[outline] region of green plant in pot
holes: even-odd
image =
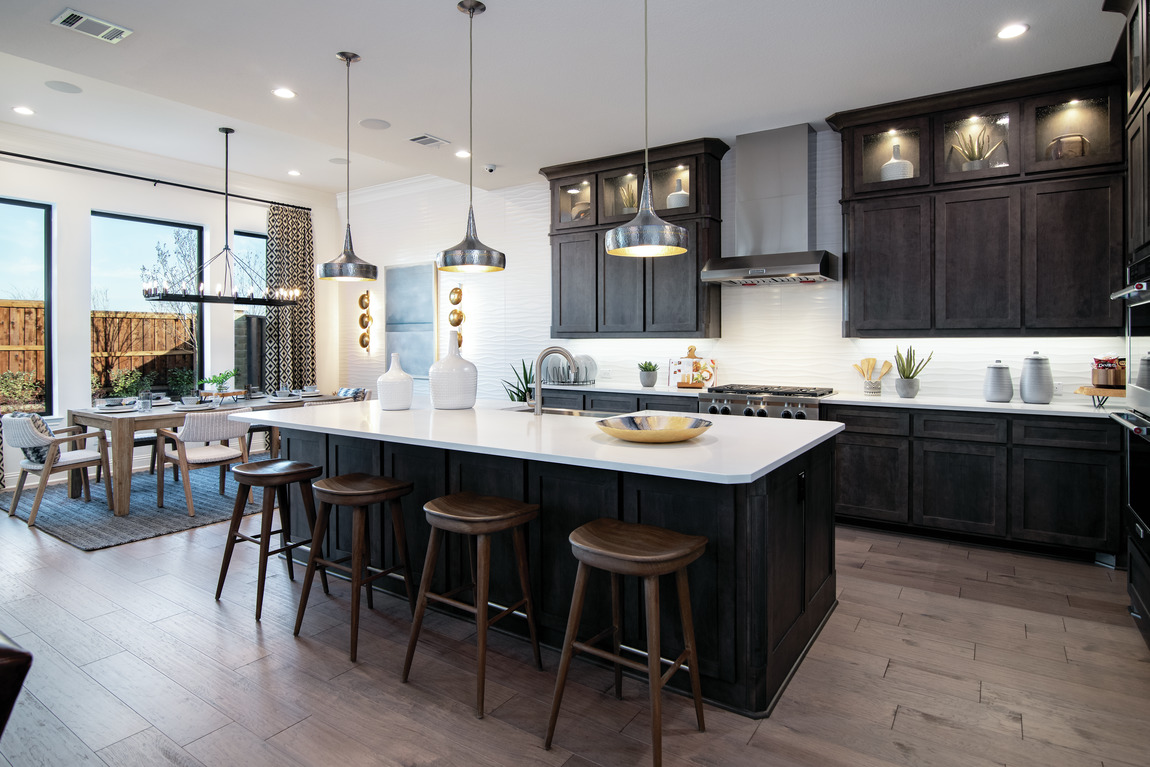
[[[195,393],[198,380],[194,370],[187,368],[170,369],[167,374],[167,391],[172,400],[178,400],[184,396],[189,396]]]
[[[533,393],[534,380],[533,367],[534,363],[521,360],[521,368],[517,369],[511,365],[515,378],[514,382],[503,380],[501,382],[511,401],[520,402],[529,402]]]
[[[623,183],[618,186],[619,191],[618,193],[623,213],[632,213],[636,211],[637,200],[636,191],[636,187],[634,183]]]
[[[227,383],[237,375],[239,371],[235,369],[231,369],[200,380],[199,383],[215,388],[216,391],[222,393],[228,391],[227,387]]]
[[[962,170],[967,171],[984,169],[991,154],[1003,144],[1002,140],[992,145],[987,126],[983,126],[981,130],[976,134],[972,132],[964,135],[955,130],[954,135],[959,143],[951,145],[963,159]]]
[[[639,362],[638,366],[641,386],[650,387],[654,386],[657,380],[657,375],[659,366],[651,361]]]
[[[895,388],[900,397],[907,398],[912,398],[916,396],[920,387],[920,383],[917,377],[931,360],[933,356],[933,352],[924,360],[917,357],[914,348],[909,345],[905,356],[896,345],[895,361],[899,378],[895,380]]]

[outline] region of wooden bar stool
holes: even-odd
[[[255,618],[258,622],[261,617],[264,586],[268,557],[286,552],[289,578],[294,580],[294,567],[291,551],[297,547],[310,544],[311,538],[291,542],[289,485],[299,483],[308,522],[314,524],[315,508],[310,481],[322,473],[323,468],[306,463],[284,460],[264,460],[232,466],[231,471],[239,486],[232,516],[215,596],[216,601],[220,598],[235,545],[239,540],[258,544],[260,552]],[[264,488],[261,511],[261,532],[253,537],[239,531],[250,491],[252,486]],[[275,499],[279,499],[280,530],[272,530]],[[273,550],[270,546],[271,537],[278,533],[281,537],[281,546]]]
[[[539,506],[501,497],[481,496],[466,491],[433,499],[424,506],[427,521],[431,526],[431,533],[401,680],[407,682],[424,615],[429,600],[453,606],[475,615],[477,627],[477,691],[476,716],[481,719],[484,715],[485,665],[488,627],[521,607],[525,607],[530,637],[537,667],[542,668],[531,597],[524,530],[526,524],[538,515]],[[429,592],[429,587],[435,571],[442,531],[475,536],[477,556],[475,581],[442,594]],[[518,572],[524,598],[489,618],[490,534],[512,529]],[[458,591],[475,590],[475,604],[471,605],[452,598]]]
[[[685,535],[657,527],[601,518],[577,528],[569,537],[573,553],[579,563],[544,747],[550,750],[570,662],[575,652],[584,652],[615,662],[615,696],[621,699],[621,665],[648,674],[651,715],[653,764],[657,767],[661,764],[661,689],[686,660],[688,665],[699,731],[705,730],[698,664],[691,612],[686,567],[703,553],[707,542],[706,537]],[[621,610],[619,600],[619,575],[636,575],[644,578],[648,653],[646,666],[620,655]],[[659,576],[675,572],[685,648],[665,674],[660,671]],[[612,626],[585,642],[576,641],[589,571],[593,567],[611,573]],[[608,635],[612,637],[613,653],[593,646]]]
[[[410,608],[414,612],[415,607],[413,583],[400,498],[413,490],[412,482],[358,473],[353,473],[320,480],[312,484],[316,497],[320,502],[312,537],[316,544],[312,546],[306,570],[294,632],[298,637],[316,569],[320,570],[324,594],[329,593],[325,570],[330,567],[349,574],[351,583],[351,620],[350,661],[356,661],[361,588],[366,587],[369,608],[373,607],[372,582],[402,569]],[[385,570],[369,566],[367,551],[367,514],[370,506],[388,503],[400,564]],[[332,506],[350,506],[353,510],[351,555],[334,561],[319,556],[328,526]],[[343,564],[350,560],[350,566]]]

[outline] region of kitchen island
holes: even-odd
[[[592,418],[510,411],[507,402],[479,403],[475,409],[451,411],[420,407],[388,413],[371,401],[233,416],[238,420],[275,425],[282,431],[282,456],[323,466],[327,476],[359,471],[384,474],[414,482],[415,491],[403,499],[413,569],[420,573],[429,530],[422,513],[422,503],[445,493],[463,491],[505,496],[541,505],[541,513],[528,532],[532,586],[541,641],[557,647],[562,641],[577,566],[566,538],[572,529],[599,516],[650,524],[709,538],[708,550],[689,570],[703,694],[710,702],[749,716],[766,716],[835,604],[833,507],[834,435],[844,427],[834,422],[715,418],[711,429],[691,442],[657,445],[622,442],[599,431]],[[515,601],[518,587],[510,540],[493,539],[491,601],[506,604]],[[445,544],[433,588],[443,591],[469,581],[468,549],[452,537]],[[639,582],[623,582],[624,645],[644,650],[646,642]],[[610,604],[607,576],[594,572],[583,614],[583,637],[609,624]],[[328,556],[342,556],[350,546],[350,520],[342,508],[333,521],[326,544]],[[389,567],[398,561],[389,525],[381,533],[371,533],[374,563]],[[663,656],[675,657],[681,649],[681,631],[673,611],[663,611]],[[686,690],[687,676],[680,672],[669,686]],[[668,579],[663,600],[673,605],[673,583]],[[511,622],[508,630],[526,632],[525,624]],[[293,525],[303,524],[296,502]],[[384,586],[401,595],[401,582]]]

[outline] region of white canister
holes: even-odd
[[[987,366],[983,389],[984,400],[988,402],[1011,402],[1013,395],[1013,386],[1009,366],[996,359],[994,363]]]
[[[412,402],[413,388],[413,378],[401,368],[399,353],[392,353],[389,370],[377,378],[377,394],[381,409],[388,411],[405,410],[410,408]]]
[[[477,390],[477,367],[462,357],[459,352],[458,331],[452,329],[446,355],[431,366],[429,372],[430,395],[433,409],[467,409],[474,406]]]
[[[1020,382],[1020,394],[1023,402],[1033,404],[1049,404],[1053,398],[1053,379],[1049,359],[1036,351],[1030,356],[1024,358]]]

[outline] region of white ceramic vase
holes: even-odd
[[[410,408],[412,402],[413,386],[413,378],[401,368],[399,353],[392,353],[389,369],[377,379],[377,391],[380,408],[387,411],[405,410]]]
[[[899,144],[894,144],[892,148],[892,158],[882,165],[880,169],[880,179],[883,181],[888,181],[912,178],[914,174],[913,164],[909,161],[901,158],[901,149]]]
[[[682,178],[677,178],[675,190],[668,195],[666,207],[671,208],[685,207],[689,205],[690,194],[682,189]]]
[[[474,406],[477,389],[477,367],[459,354],[458,332],[452,329],[446,355],[431,366],[429,373],[430,393],[432,406],[436,409],[467,409]]]

